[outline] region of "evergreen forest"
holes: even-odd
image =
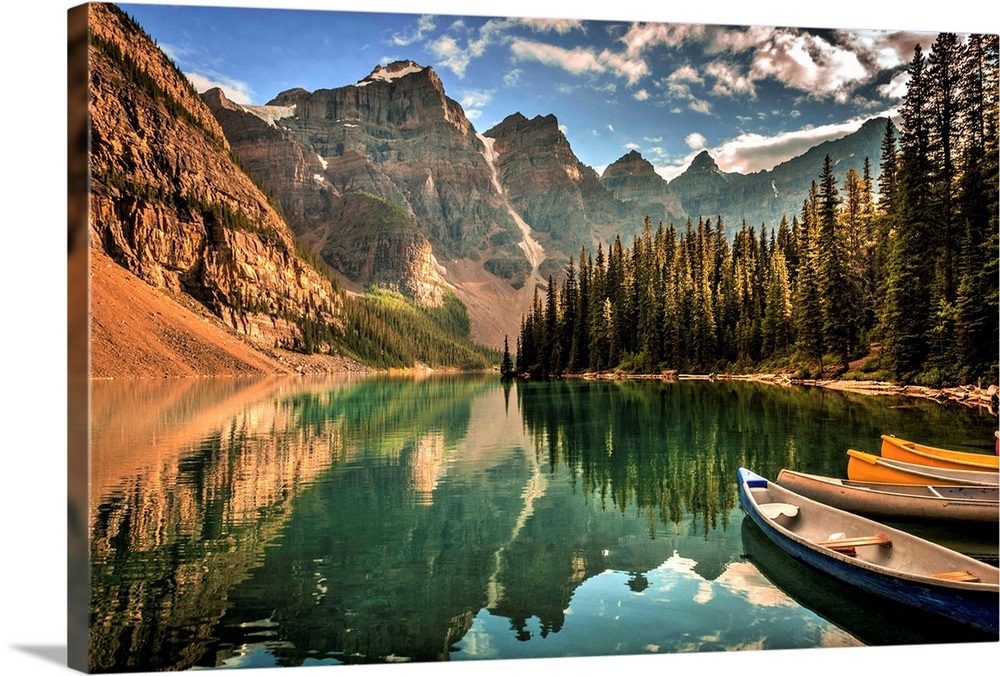
[[[859,377],[936,386],[997,382],[998,348],[998,56],[997,36],[941,33],[926,54],[916,45],[908,70],[908,90],[899,107],[899,126],[887,117],[877,181],[868,157],[856,167],[834,167],[829,156],[803,199],[801,212],[784,216],[778,224],[743,224],[730,241],[720,218],[654,228],[649,218],[630,246],[618,239],[570,260],[563,280],[550,277],[546,291],[536,290],[532,310],[523,318],[517,335],[514,370],[534,377],[593,371],[656,373],[671,370],[690,373],[780,371],[798,376]]]

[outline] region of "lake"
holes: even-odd
[[[877,453],[883,432],[957,450],[992,451],[995,416],[961,405],[744,382],[570,381],[502,384],[492,375],[443,375],[420,378],[365,377],[96,381],[92,383],[91,530],[91,669],[102,672],[748,650],[979,641],[985,637],[856,594],[797,564],[774,547],[740,511],[735,480],[741,465],[771,479],[783,468],[845,477],[848,447]],[[997,530],[923,528],[919,533],[996,564]]]

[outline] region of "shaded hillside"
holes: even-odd
[[[661,214],[668,220],[679,224],[684,218],[685,213],[679,197],[670,188],[667,181],[657,174],[652,164],[636,151],[632,150],[605,168],[600,179],[602,184],[610,191],[616,199],[626,202],[634,202],[647,208],[653,214]]]
[[[635,194],[615,194],[613,188],[605,185],[594,169],[582,163],[573,152],[554,115],[540,116],[530,119],[516,112],[483,134],[496,140],[494,146],[500,180],[512,205],[531,227],[543,236],[542,241],[550,257],[563,263],[570,257],[578,257],[581,248],[611,243],[617,235],[628,238],[641,231],[645,216],[649,215],[654,222],[680,220],[679,203],[668,198],[653,200],[634,199]]]
[[[721,216],[730,237],[739,230],[744,219],[752,228],[764,223],[769,227],[777,227],[783,215],[790,219],[799,214],[812,182],[819,180],[825,156],[829,155],[838,174],[842,176],[852,167],[861,175],[865,159],[869,160],[873,179],[877,181],[881,159],[880,144],[886,128],[886,118],[877,118],[865,122],[859,130],[840,139],[825,142],[771,169],[748,174],[722,172],[706,150],[696,156],[687,170],[669,183],[669,187],[680,199],[685,212],[695,220],[702,216],[713,220]]]

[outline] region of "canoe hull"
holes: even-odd
[[[739,480],[740,501],[744,511],[777,546],[797,560],[814,569],[879,597],[883,597],[927,612],[954,620],[988,633],[997,634],[1000,629],[1000,610],[996,585],[985,585],[981,588],[943,586],[903,577],[897,577],[851,563],[850,561],[804,545],[786,535],[775,527],[774,522],[766,518],[758,511],[748,493],[745,471],[741,469]]]
[[[951,469],[966,470],[997,471],[1000,458],[996,456],[947,450],[926,446],[888,435],[882,435],[881,453],[882,457],[918,465]]]
[[[866,454],[852,449],[848,451],[849,459],[847,472],[849,480],[858,481],[915,485],[968,486],[998,486],[998,473],[992,472],[957,470],[917,465]]]
[[[995,497],[997,490],[983,487],[959,486],[948,498],[898,494],[872,488],[876,486],[891,487],[891,484],[874,484],[866,481],[866,487],[859,487],[810,475],[782,470],[776,480],[777,484],[803,496],[843,510],[877,518],[900,521],[915,521],[994,524],[1000,523],[1000,504],[995,500],[977,499],[976,496],[988,491]]]

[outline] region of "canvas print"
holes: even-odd
[[[69,10],[69,430],[69,663],[77,670],[98,673],[504,660],[536,658],[826,649],[852,665],[867,647],[995,643],[998,639],[998,38],[997,34],[551,18],[119,3],[89,3]]]

